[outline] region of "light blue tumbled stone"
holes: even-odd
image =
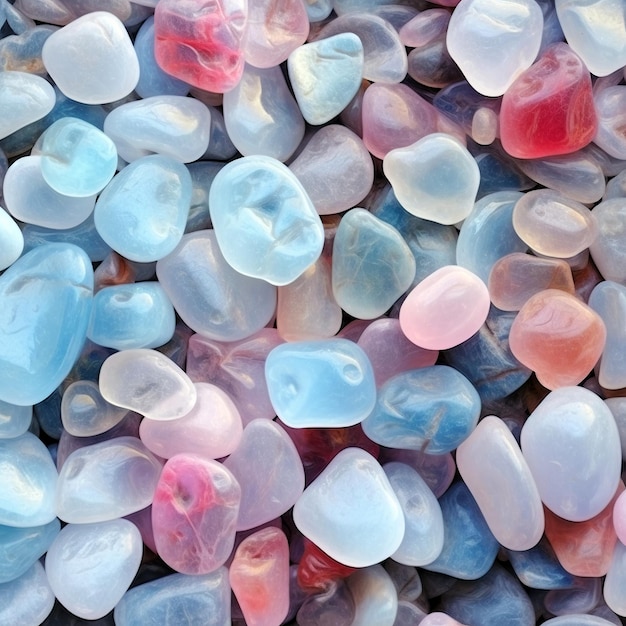
[[[156,348],[166,343],[172,338],[175,327],[175,315],[173,307],[164,290],[158,282],[142,282],[140,283],[110,286],[100,290],[94,297],[93,307],[87,335],[94,343],[119,350],[137,348]]]
[[[19,528],[8,526],[0,526],[0,584],[8,582],[21,576],[42,556],[46,553],[52,542],[60,530],[60,522],[56,518],[44,525],[24,528]]]
[[[298,104],[305,120],[312,125],[324,124],[339,114],[350,102],[357,92],[361,84],[364,58],[363,45],[358,36],[350,32],[345,32],[300,46],[289,55],[287,62],[289,77]]]
[[[47,524],[56,517],[54,498],[57,480],[57,471],[48,450],[42,442],[32,434],[28,432],[17,438],[0,440],[0,473],[2,477],[2,488],[0,492],[0,524],[22,528],[32,527]]]
[[[44,567],[37,561],[19,578],[0,585],[0,623],[8,625],[33,626],[38,626],[44,622],[53,609],[55,597],[48,583]]]
[[[33,411],[31,406],[21,406],[12,404],[0,400],[0,439],[7,439],[17,437],[25,433],[31,424]]]
[[[117,164],[117,154],[114,142],[98,128],[78,118],[66,117],[55,122],[46,130],[41,140],[41,170],[44,180],[57,192],[69,197],[86,197],[99,193],[114,176]]]
[[[228,576],[228,569],[221,567],[208,575],[196,575],[172,574],[135,587],[128,591],[115,608],[114,619],[116,626],[143,626],[152,625],[193,626],[198,623],[207,626],[225,626],[231,624],[231,594]]]
[[[17,260],[23,251],[24,245],[24,237],[19,227],[15,221],[5,210],[0,207],[0,271],[4,270]]]
[[[218,243],[226,261],[237,271],[245,275],[261,279],[278,286],[291,283],[307,269],[320,256],[324,241],[324,230],[321,220],[305,190],[292,172],[284,165],[275,159],[264,156],[252,156],[238,159],[229,163],[215,176],[209,194],[210,213]]]
[[[344,427],[360,423],[371,411],[376,401],[376,390],[372,367],[366,354],[358,345],[348,339],[330,339],[317,341],[284,343],[271,350],[266,360],[265,373],[270,399],[277,414],[284,423],[293,428],[316,427]]]
[[[83,250],[71,244],[47,244],[39,247],[24,255],[0,276],[0,380],[0,400],[19,405],[32,405],[41,401],[53,392],[68,374],[78,357],[84,343],[92,304],[93,272],[91,262]]]
[[[363,209],[356,208],[347,212],[342,218],[334,239],[332,259],[332,286],[335,299],[341,308],[354,317],[361,319],[373,319],[384,314],[410,286],[415,275],[415,260],[410,249],[398,231],[392,226]]]
[[[477,424],[481,407],[480,397],[473,386],[461,373],[446,365],[435,365],[430,367],[407,371],[393,377],[380,388],[375,408],[362,424],[363,429],[367,436],[378,444],[393,448],[420,450],[428,454],[443,454],[457,448],[470,434]]]
[[[99,197],[94,212],[95,225],[103,240],[117,252],[132,261],[149,262],[161,259],[174,250],[183,235],[190,205],[192,185],[190,175],[186,167],[181,163],[163,155],[150,155],[134,161],[115,176]]]

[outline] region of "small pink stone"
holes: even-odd
[[[480,278],[468,270],[459,266],[451,265],[442,267],[420,282],[409,294],[400,309],[399,321],[403,332],[410,341],[423,348],[431,350],[445,350],[458,345],[473,336],[486,320],[490,305],[489,293],[486,286]]]

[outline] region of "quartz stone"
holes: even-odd
[[[20,626],[38,626],[46,621],[54,606],[55,596],[48,582],[43,566],[37,560],[22,576],[11,581],[0,585],[0,622],[8,624],[20,624]]]

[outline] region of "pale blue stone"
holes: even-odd
[[[137,348],[156,348],[166,343],[172,338],[175,327],[175,315],[173,307],[165,292],[158,282],[142,282],[133,284],[117,285],[103,288],[95,295],[90,323],[87,333],[88,338],[99,345],[119,350]]]
[[[329,16],[333,9],[333,4],[331,0],[308,0],[304,4],[308,15],[309,21],[312,23],[323,21]]]
[[[227,568],[221,567],[216,571],[206,575],[191,576],[177,573],[134,587],[126,593],[114,611],[115,626],[194,626],[199,623],[205,626],[231,626],[231,595]]]
[[[46,75],[41,58],[42,47],[46,40],[57,28],[47,24],[28,28],[25,32],[18,35],[10,35],[3,38],[0,42],[0,69],[4,71],[26,69],[30,73],[40,75]],[[2,7],[0,7],[0,26],[2,21]],[[12,6],[5,2],[4,7]]]
[[[0,584],[8,582],[22,576],[42,556],[46,553],[52,542],[60,530],[60,522],[56,518],[47,524],[35,527],[21,528],[6,526],[0,526]]]
[[[181,163],[163,155],[150,155],[133,162],[116,175],[99,197],[94,212],[95,226],[106,243],[117,252],[132,261],[149,262],[163,258],[174,250],[183,235],[191,201],[192,184],[190,175],[186,167]]]
[[[23,434],[28,430],[32,420],[33,411],[31,406],[21,406],[8,403],[0,400],[0,439],[7,439],[17,437]]]
[[[32,405],[41,401],[53,392],[68,374],[80,354],[84,342],[92,304],[93,272],[91,262],[83,250],[70,244],[48,244],[36,248],[19,259],[0,277],[0,299],[2,303],[0,310],[0,399],[13,404]]]
[[[150,16],[143,24],[135,36],[134,47],[138,59],[140,71],[139,80],[135,89],[136,93],[142,98],[160,95],[170,95],[185,96],[189,91],[190,85],[164,72],[156,62],[154,50],[155,45],[154,22],[154,17]]]
[[[274,348],[266,358],[265,373],[270,399],[277,414],[286,425],[295,428],[316,427],[344,427],[359,423],[371,412],[376,399],[376,390],[372,367],[367,356],[357,344],[345,339],[327,339],[329,340],[285,343]]]
[[[373,319],[383,315],[410,286],[415,276],[415,260],[409,247],[395,228],[363,209],[355,208],[346,213],[342,218],[334,238],[332,261],[332,286],[335,299],[341,308],[354,317],[361,319]]]
[[[113,141],[96,127],[78,118],[65,117],[53,123],[42,136],[41,145],[41,169],[44,180],[57,192],[70,197],[85,197],[99,193],[114,176],[117,164],[117,153]]]
[[[57,471],[48,450],[42,442],[30,432],[17,438],[0,440],[0,466],[3,478],[0,493],[0,524],[22,528],[37,526],[47,524],[56,517],[54,498],[57,480]]]
[[[53,609],[55,597],[48,583],[44,567],[37,561],[20,577],[14,580],[0,585],[0,623],[13,626],[40,626],[46,619]]]
[[[446,365],[436,365],[429,367],[407,371],[393,377],[380,388],[375,408],[362,424],[363,429],[367,436],[378,444],[393,448],[419,450],[428,454],[443,454],[457,448],[470,434],[478,422],[481,406],[480,398],[474,387],[461,373]]]
[[[315,125],[324,124],[339,114],[348,105],[359,89],[363,72],[363,44],[355,33],[346,32],[300,46],[289,55],[287,63],[290,81],[297,101],[304,118],[309,124]]]
[[[229,163],[215,176],[209,194],[210,213],[218,243],[226,261],[238,272],[247,276],[259,278],[277,286],[291,283],[307,269],[320,256],[324,241],[324,230],[321,220],[305,190],[292,172],[284,165],[275,159],[267,156],[252,156],[238,159]]]
[[[5,210],[0,207],[0,271],[4,270],[17,260],[23,251],[24,245],[24,237],[19,227],[15,221]]]

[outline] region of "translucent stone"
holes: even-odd
[[[128,589],[139,568],[143,549],[141,536],[136,526],[124,518],[95,524],[70,524],[64,527],[55,539],[47,554],[45,564],[48,581],[59,602],[73,614],[84,619],[95,620],[103,617],[112,610]]]
[[[355,206],[369,193],[374,180],[374,170],[371,157],[360,138],[344,126],[332,124],[320,128],[311,138],[297,157],[290,163],[289,168],[296,176],[301,183],[319,214],[324,215],[342,212]]]
[[[261,530],[245,538],[238,547],[229,570],[229,578],[232,589],[248,626],[270,626],[282,623],[286,616],[289,608],[289,547],[287,539],[282,530],[270,527]]]
[[[394,626],[398,605],[397,593],[392,580],[381,565],[373,565],[356,572],[346,580],[355,602],[355,615],[351,626],[368,626],[373,623],[379,626]]]
[[[94,11],[76,19],[51,35],[46,41],[43,47],[42,56],[45,67],[57,86],[68,98],[86,104],[110,103],[125,97],[133,91],[139,79],[139,66],[134,48],[124,25],[115,15],[104,11]],[[89,50],[89,54],[76,55],[76,50]]]
[[[237,481],[228,469],[218,462],[189,454],[178,454],[166,462],[158,482],[152,506],[152,523],[158,555],[171,567],[182,574],[197,575],[208,574],[215,571],[226,562],[233,548],[235,537],[235,526],[239,510],[241,490]]]
[[[521,431],[521,447],[544,504],[558,516],[571,521],[585,521],[600,513],[614,496],[620,477],[622,459],[618,430],[611,412],[603,401],[590,391],[580,387],[564,387],[551,392],[530,415]]]
[[[206,626],[224,626],[231,622],[231,596],[227,569],[222,567],[209,574],[191,576],[183,574],[173,574],[141,584],[129,590],[115,607],[114,618],[116,626],[142,626],[148,623],[163,624],[170,622],[181,625],[198,622]]]
[[[530,470],[513,435],[505,423],[495,416],[486,416],[458,449],[456,458],[459,473],[472,493],[495,538],[506,548],[519,551],[528,550],[538,543],[544,531],[544,517],[541,499]]]
[[[101,289],[94,297],[93,308],[87,335],[92,342],[118,350],[160,347],[172,339],[175,328],[175,314],[173,306],[165,292],[157,281],[146,281],[132,284],[115,285]]]
[[[116,175],[98,198],[94,213],[96,228],[101,236],[115,251],[132,261],[147,262],[159,260],[172,252],[181,240],[185,227],[191,201],[192,184],[189,172],[183,164],[163,155],[150,155],[136,160]]]
[[[443,547],[444,536],[443,523],[440,506],[430,488],[415,470],[406,464],[392,462],[384,465],[383,469],[394,491],[403,510],[405,521],[405,535],[399,547],[391,556],[393,560],[407,565],[420,566],[430,563],[438,557]]]
[[[341,564],[328,555],[312,542],[304,537],[303,541],[304,547],[302,556],[298,564],[297,575],[297,582],[300,587],[309,593],[318,593],[327,589],[340,581],[345,581],[346,578],[356,571],[355,568]]]
[[[351,32],[358,36],[362,43],[364,53],[363,78],[378,83],[399,83],[406,77],[408,65],[406,50],[401,42],[397,32],[390,23],[378,16],[362,12],[357,12],[341,15],[327,23],[318,34],[316,40],[323,39],[346,32]]]
[[[210,137],[211,113],[207,106],[197,99],[176,95],[156,95],[148,98],[122,104],[111,111],[107,116],[104,123],[104,131],[114,142],[119,156],[127,162],[131,162],[154,153],[163,155],[184,163],[195,161],[202,157],[209,145]]]
[[[299,626],[316,626],[330,622],[336,626],[352,626],[355,610],[353,597],[345,582],[341,580],[329,583],[325,590],[314,595],[308,595],[297,613],[297,622]]]
[[[244,67],[243,43],[248,17],[247,3],[241,0],[226,2],[215,0],[167,0],[157,3],[155,11],[155,55],[158,64],[165,72],[194,86],[207,91],[222,93],[232,89],[240,80]]]
[[[301,46],[291,52],[288,59],[288,68],[289,76],[296,100],[304,118],[309,124],[318,125],[328,122],[344,110],[358,91],[361,84],[364,60],[363,45],[357,35],[351,32],[345,32]]]
[[[28,16],[34,20],[62,26],[87,13],[97,10],[108,11],[123,21],[128,19],[131,13],[131,8],[129,0],[74,0],[69,2],[62,0],[47,0],[43,2],[36,0],[18,0],[15,4],[23,14]]]
[[[227,263],[219,249],[214,231],[202,230],[183,236],[178,246],[171,254],[157,262],[157,276],[182,320],[193,330],[212,340],[231,342],[245,339],[265,327],[274,314],[277,296],[275,287],[264,281],[239,274]]]
[[[304,3],[299,0],[264,0],[248,4],[248,24],[243,47],[244,57],[247,63],[260,68],[268,68],[278,66],[287,59],[291,52],[297,49],[305,42],[309,33],[309,21]]]
[[[473,208],[480,181],[479,170],[475,160],[463,145],[451,136],[441,133],[434,133],[405,148],[399,148],[391,151],[384,157],[383,170],[391,184],[398,200],[405,209],[418,217],[447,225],[459,222],[466,218]]]
[[[488,145],[494,142],[498,133],[498,123],[499,119],[497,113],[487,107],[480,107],[475,113],[472,120],[472,129],[471,134],[475,142],[482,145]]]
[[[595,106],[598,116],[598,130],[593,141],[605,151],[612,156],[619,159],[626,159],[626,138],[622,130],[624,126],[624,108],[626,104],[626,90],[623,86],[619,85],[600,90],[594,96]]]
[[[555,289],[548,289],[535,294],[523,305],[511,327],[509,339],[510,348],[515,357],[523,364],[534,371],[540,383],[548,389],[579,384],[590,372],[600,357],[604,349],[606,337],[606,328],[600,316],[594,311],[571,294]]]
[[[467,340],[478,331],[486,319],[489,311],[489,295],[485,283],[476,275],[462,267],[451,265],[439,269],[423,280],[410,292],[400,309],[400,323],[404,333],[410,341],[423,348],[434,350],[441,350],[451,348]]]
[[[593,212],[598,224],[598,235],[595,241],[590,245],[590,252],[595,264],[604,278],[611,281],[626,284],[626,252],[622,245],[623,233],[626,228],[626,201],[622,197],[601,202],[595,206]]]
[[[288,426],[296,428],[315,427],[336,427],[351,426],[360,422],[370,414],[376,400],[376,391],[374,377],[371,365],[363,350],[347,339],[334,338],[319,341],[286,343],[278,346],[271,351],[266,360],[265,373],[270,399],[279,418]]]
[[[2,305],[0,312],[0,400],[14,404],[28,406],[41,402],[55,390],[67,375],[77,360],[84,343],[92,302],[93,274],[91,262],[82,249],[70,244],[48,244],[39,246],[19,259],[0,276],[0,298]]]
[[[94,209],[96,196],[78,197],[70,197],[60,194],[47,184],[41,170],[43,156],[27,156],[14,161],[7,171],[3,185],[4,200],[7,209],[12,216],[21,221],[26,223],[53,229],[67,229],[77,226],[86,220]]]
[[[290,509],[301,495],[304,488],[304,471],[297,449],[285,431],[277,424],[269,420],[257,419],[249,423],[244,429],[239,445],[224,463],[241,486],[241,504],[236,525],[238,530],[249,530],[276,518]]]
[[[161,463],[145,446],[139,439],[132,437],[118,437],[107,441],[82,448],[73,452],[66,460],[60,472],[56,490],[56,506],[57,514],[63,521],[74,524],[81,524],[106,521],[125,516],[143,509],[151,504],[162,467]],[[93,497],[97,492],[97,500]]]
[[[15,221],[5,210],[0,207],[0,271],[6,269],[18,259],[22,253],[24,246],[24,237],[19,227]]]
[[[295,524],[300,531],[330,556],[341,563],[355,567],[366,567],[376,564],[392,555],[401,544],[405,529],[404,514],[391,486],[380,465],[370,454],[358,448],[347,448],[338,454],[304,492],[295,505],[293,514]]]
[[[422,626],[463,626],[461,623],[444,613],[440,612],[436,612],[430,613],[419,623]]]
[[[189,413],[175,420],[165,421],[143,420],[140,427],[140,436],[145,445],[155,454],[162,458],[171,458],[177,454],[186,453],[196,454],[205,458],[218,459],[225,457],[232,453],[239,444],[243,430],[241,418],[237,409],[230,397],[217,386],[206,383],[193,383],[197,393],[196,403]]]
[[[88,380],[75,381],[67,387],[63,393],[63,398],[61,404],[61,417],[64,428],[69,434],[80,437],[87,437],[96,435],[106,432],[118,424],[127,414],[127,410],[108,403],[102,396],[96,383]]]
[[[591,73],[597,76],[606,76],[626,65],[626,20],[621,3],[610,0],[602,0],[593,3],[586,0],[555,0],[556,10],[561,27],[569,44],[582,59]]]
[[[226,129],[232,142],[243,156],[264,155],[284,162],[293,154],[304,136],[305,124],[299,108],[290,91],[282,72],[278,66],[262,69],[246,64],[240,82],[224,95],[223,107]]]
[[[7,137],[14,132],[44,117],[52,110],[56,100],[54,89],[45,79],[30,73],[14,71],[1,71],[0,76],[0,139]]]
[[[18,35],[9,35],[4,37],[0,43],[0,67],[4,72],[15,71],[24,72],[30,74],[35,74],[43,77],[47,74],[41,58],[42,47],[48,37],[57,29],[53,26],[46,24],[37,26],[33,25]],[[5,11],[8,6],[5,2]],[[0,21],[4,20],[0,16]]]
[[[544,598],[544,605],[549,614],[554,614],[559,615],[575,613],[588,613],[601,602],[602,594],[602,578],[575,578],[572,586],[566,589],[555,589],[548,592]]]
[[[196,400],[196,390],[188,376],[171,360],[159,352],[148,349],[134,349],[115,353],[105,360],[100,371],[99,384],[101,394],[108,402],[137,412],[151,419],[160,420],[176,419],[185,415],[194,407]]]
[[[490,97],[503,95],[516,78],[533,63],[540,47],[543,23],[543,14],[537,3],[531,0],[508,0],[504,2],[494,2],[490,0],[462,0],[452,14],[447,34],[447,46],[450,54],[474,89],[480,93]]]
[[[20,626],[38,626],[44,623],[54,606],[55,596],[48,583],[43,566],[37,561],[23,575],[16,579],[0,585],[0,622],[8,624],[20,624]]]
[[[615,623],[599,617],[589,614],[570,614],[551,618],[543,623],[549,626],[609,626]]]
[[[226,165],[215,177],[209,195],[210,213],[218,243],[226,261],[237,271],[247,276],[263,279],[274,285],[288,284],[299,276],[320,256],[324,241],[324,230],[320,218],[306,192],[293,173],[278,160],[265,156],[255,156],[238,159]]]
[[[386,447],[420,451],[429,454],[444,454],[457,448],[470,434],[476,426],[480,414],[481,402],[476,390],[464,376],[454,369],[445,365],[436,365],[402,372],[388,380],[379,390],[375,407],[362,423],[364,431],[370,439]]]
[[[347,212],[342,218],[334,238],[332,262],[332,283],[335,300],[348,314],[360,319],[373,319],[385,313],[402,294],[411,286],[415,273],[415,261],[410,249],[400,234],[395,228],[363,209],[356,208]]]
[[[0,400],[0,439],[9,439],[20,436],[28,430],[31,424],[33,413],[32,406],[22,406],[16,405]]]
[[[567,258],[575,256],[591,245],[595,239],[598,231],[595,215],[582,204],[569,199],[552,190],[542,189],[528,192],[516,203],[513,213],[513,224],[516,232],[525,243],[537,253],[556,258]]]

